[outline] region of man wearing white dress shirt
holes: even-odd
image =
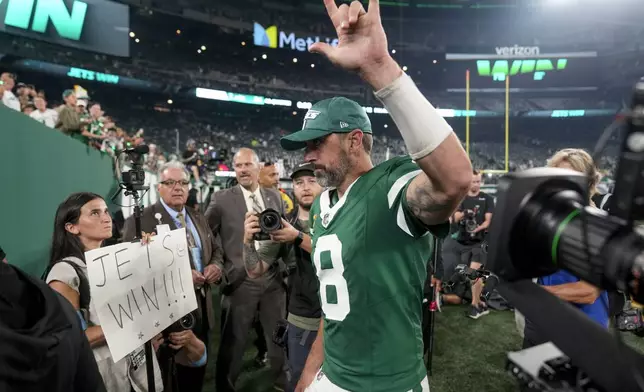
[[[282,370],[284,363],[283,350],[272,342],[272,334],[278,322],[285,318],[285,290],[280,270],[277,266],[268,270],[263,276],[251,280],[247,274],[243,259],[243,244],[245,216],[247,212],[259,213],[270,207],[285,216],[285,206],[278,191],[260,187],[258,181],[260,166],[257,154],[252,149],[242,148],[235,155],[233,161],[234,168],[239,185],[215,193],[206,212],[206,217],[217,239],[221,239],[224,252],[224,273],[228,280],[222,291],[222,321],[220,350],[218,355],[216,380],[217,392],[235,391],[235,383],[241,371],[243,354],[246,347],[247,336],[258,310],[268,348],[268,358],[270,365],[270,372],[276,387],[284,387],[285,382]]]

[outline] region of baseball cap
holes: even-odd
[[[324,100],[318,102],[311,107],[305,115],[302,129],[281,138],[280,143],[283,149],[291,151],[306,148],[306,142],[326,136],[333,133],[348,133],[356,129],[359,129],[366,133],[372,134],[371,122],[364,109],[356,102],[347,98],[341,97],[336,97]]]
[[[301,163],[294,169],[290,177],[291,179],[295,179],[297,176],[305,174],[314,175],[315,167],[316,166],[312,163]]]
[[[64,91],[62,95],[63,98],[66,98],[71,95],[74,94],[74,90],[70,89],[68,89]]]
[[[19,82],[18,84],[17,82],[16,88],[18,89],[28,87],[25,83],[21,82]]]

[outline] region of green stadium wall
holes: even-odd
[[[115,207],[109,199],[118,187],[114,174],[111,158],[53,129],[47,127],[22,114],[9,109],[0,104],[0,245],[6,253],[9,263],[18,266],[28,273],[39,277],[48,263],[49,250],[56,207],[72,192],[87,191],[97,193],[105,198],[111,210],[115,212]]]

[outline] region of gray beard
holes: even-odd
[[[349,162],[347,154],[342,154],[339,158],[337,167],[333,169],[329,170],[324,170],[321,174],[317,174],[316,177],[320,185],[324,188],[332,187],[336,188],[340,186],[344,181],[349,171]]]

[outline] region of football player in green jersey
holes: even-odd
[[[431,252],[427,233],[447,235],[447,221],[469,189],[472,169],[468,158],[452,129],[390,56],[380,18],[378,0],[370,0],[367,13],[358,1],[338,7],[333,0],[323,0],[340,40],[337,48],[321,42],[313,44],[309,51],[323,54],[336,65],[359,74],[374,90],[396,124],[405,142],[409,156],[395,158],[374,167],[370,157],[373,142],[371,123],[363,108],[357,103],[340,96],[316,103],[307,113],[301,130],[281,138],[281,146],[287,150],[305,149],[305,160],[315,164],[318,181],[331,188],[322,193],[311,208],[313,259],[320,282],[320,298],[324,315],[318,337],[312,348],[296,391],[404,392],[429,390],[423,359],[423,345],[421,329],[421,310],[427,262]]]

